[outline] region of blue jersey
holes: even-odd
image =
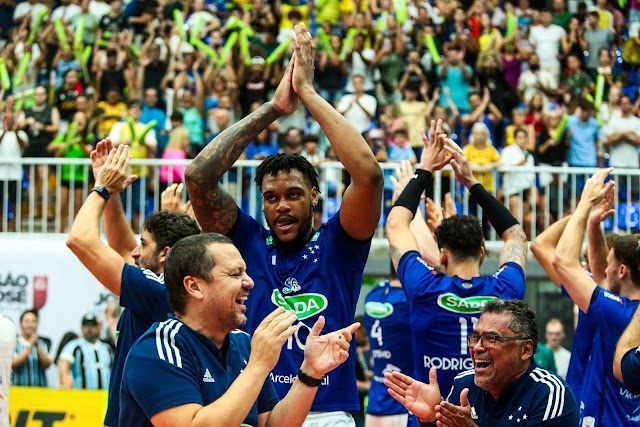
[[[567,373],[566,380],[571,388],[577,402],[581,401],[582,390],[586,368],[592,351],[596,327],[594,322],[585,314],[579,309],[578,320],[575,332],[569,365]],[[589,389],[589,393],[599,394],[603,388],[601,383],[591,384]]]
[[[121,285],[120,305],[124,307],[117,325],[117,341],[114,356],[111,376],[109,384],[109,392],[108,405],[104,423],[106,427],[118,427],[119,413],[119,394],[122,375],[126,358],[133,344],[153,323],[165,320],[168,314],[172,311],[169,305],[167,293],[164,284],[164,274],[157,275],[149,270],[125,264],[122,274]]]
[[[479,427],[531,427],[535,426],[556,427],[578,427],[578,411],[576,403],[569,387],[562,378],[551,372],[543,369],[532,363],[528,370],[503,390],[497,402],[489,392],[475,386],[474,379],[475,375],[473,370],[460,373],[455,379],[453,387],[447,401],[456,405],[460,405],[460,394],[465,387],[469,389],[468,399],[471,406],[471,414],[474,421]]]
[[[593,322],[594,328],[593,344],[582,380],[582,392],[579,400],[581,425],[596,427],[621,426],[640,426],[640,414],[637,410],[640,406],[640,395],[634,395],[619,381],[614,376],[612,367],[616,345],[622,333],[629,323],[638,306],[638,301],[633,301],[607,291],[600,287],[595,288],[586,316]]]
[[[622,377],[627,388],[631,393],[640,395],[640,346],[639,348],[630,350],[622,357],[621,365]]]
[[[284,346],[278,363],[271,376],[279,397],[283,398],[290,388],[302,363],[304,346],[310,329],[321,314],[327,319],[322,333],[336,331],[349,325],[353,322],[365,264],[368,256],[371,241],[358,241],[348,236],[341,226],[338,212],[317,231],[306,245],[294,250],[286,250],[276,247],[269,231],[240,208],[238,218],[229,235],[247,262],[247,272],[256,283],[246,303],[248,321],[243,329],[251,334],[265,317],[279,306],[296,311],[300,327]],[[355,346],[351,346],[348,360],[325,376],[315,398],[311,411],[319,412],[338,411],[358,411],[359,405],[355,376]]]
[[[368,332],[371,351],[374,362],[374,374],[368,396],[367,413],[378,416],[403,414],[408,411],[388,393],[388,388],[383,384],[385,372],[399,371],[408,375],[414,374],[411,337],[409,327],[409,308],[405,293],[401,288],[391,286],[389,280],[381,283],[370,291],[366,298],[364,310],[364,326]]]
[[[429,370],[433,365],[438,371],[438,380],[442,393],[446,394],[452,386],[454,377],[459,373],[473,368],[468,349],[467,336],[471,334],[479,319],[483,305],[487,302],[496,298],[507,299],[523,299],[525,291],[525,279],[523,269],[516,263],[505,263],[494,275],[477,277],[467,280],[438,273],[422,259],[417,251],[409,251],[403,255],[398,265],[398,276],[407,295],[410,311],[411,334],[413,338],[414,360],[416,378],[424,382],[429,383]]]
[[[83,338],[79,338],[71,341],[65,345],[60,355],[60,359],[68,361],[71,366],[71,372],[74,382],[74,389],[88,389],[92,390],[105,389],[108,387],[111,371],[113,356],[113,351],[109,345],[99,340],[94,343],[92,343]]]
[[[125,365],[120,392],[120,426],[127,427],[152,426],[150,419],[155,415],[169,408],[193,403],[205,406],[217,400],[226,392],[248,363],[251,350],[251,337],[242,331],[236,330],[228,334],[222,348],[218,349],[210,339],[196,332],[170,314],[169,320],[154,324],[131,348]],[[258,426],[258,414],[271,411],[278,401],[272,382],[267,378],[257,399],[242,425]]]

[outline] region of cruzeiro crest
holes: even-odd
[[[300,285],[298,283],[297,279],[293,277],[289,277],[285,280],[284,284],[283,293],[285,294],[289,294],[291,293],[300,291],[301,289]]]

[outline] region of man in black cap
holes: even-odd
[[[108,388],[113,358],[113,351],[109,345],[99,340],[101,329],[101,324],[94,313],[87,313],[82,318],[82,337],[71,341],[63,348],[59,360],[60,386],[65,389],[86,389],[95,390]]]

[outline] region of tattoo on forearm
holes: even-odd
[[[526,234],[521,226],[519,224],[513,226],[508,230],[510,234],[510,238],[505,244],[500,257],[500,263],[501,265],[507,262],[513,262],[518,264],[524,268],[526,267],[528,250],[528,246]]]
[[[224,131],[206,146],[196,157],[188,168],[186,175],[189,196],[201,227],[206,231],[216,231],[222,233],[229,231],[235,222],[237,215],[237,206],[232,197],[219,184],[220,179],[234,164],[251,141],[270,124],[281,115],[270,103],[265,103],[262,107]]]

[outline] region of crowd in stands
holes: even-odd
[[[172,0],[25,0],[0,0],[0,84],[4,90],[3,127],[0,162],[17,157],[85,158],[100,139],[110,137],[115,144],[129,144],[134,158],[190,159],[210,141],[270,98],[289,61],[289,34],[295,24],[303,21],[317,39],[316,80],[317,91],[364,134],[379,162],[416,161],[422,143],[420,133],[431,119],[441,119],[469,159],[479,179],[490,192],[498,185],[493,169],[500,165],[535,165],[634,168],[639,166],[640,127],[637,66],[640,62],[640,3],[599,0],[595,3],[570,0],[501,2],[494,0],[398,0],[255,0]],[[258,160],[278,151],[302,154],[315,164],[336,159],[318,125],[302,106],[295,113],[277,120],[252,143],[241,158]],[[512,211],[527,209],[536,187],[557,183],[560,175],[516,173],[504,179],[501,197],[509,197]],[[72,209],[78,210],[82,200],[81,183],[89,179],[89,166],[69,166],[62,169],[62,223]],[[14,204],[24,176],[34,176],[40,201],[43,167],[33,173],[11,165],[0,165],[0,195]],[[160,185],[182,181],[185,168],[160,168]],[[154,178],[133,185],[133,215],[142,209],[136,203],[141,192],[153,190]],[[152,169],[138,168],[137,175],[151,177]],[[637,192],[636,179],[627,183]]]

